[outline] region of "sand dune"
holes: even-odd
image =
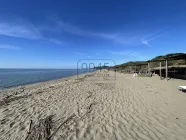
[[[155,76],[151,78],[140,77],[134,78],[129,74],[122,74],[116,73],[116,80],[107,78],[99,78],[91,75],[84,78],[84,75],[81,75],[82,78],[73,77],[46,82],[24,86],[24,91],[19,87],[3,90],[0,94],[13,95],[7,105],[0,105],[0,121],[1,125],[0,130],[0,139],[5,140],[25,140],[29,128],[30,120],[32,120],[34,124],[38,124],[40,119],[46,118],[46,116],[53,115],[53,122],[51,139],[58,140],[58,139],[77,140],[79,139],[84,140],[92,139],[99,140],[149,140],[182,140],[186,139],[186,94],[177,90],[177,86],[185,84],[185,81],[172,79],[169,81],[159,80],[159,77]],[[110,72],[109,75],[114,75],[114,72]]]

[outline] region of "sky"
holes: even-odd
[[[151,59],[156,56],[177,52],[186,52],[186,0],[127,0],[129,1],[121,0],[111,0],[54,0],[8,0],[4,1],[0,1],[0,68],[76,68],[80,59],[112,59],[117,65],[129,61],[145,61]]]

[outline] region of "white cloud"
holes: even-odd
[[[76,35],[81,36],[98,37],[104,39],[110,40],[110,41],[121,44],[127,46],[134,46],[142,44],[140,43],[145,43],[145,41],[152,41],[150,40],[155,39],[154,37],[149,40],[140,39],[142,38],[142,35],[136,35],[136,32],[135,35],[130,34],[130,35],[127,33],[117,33],[119,32],[111,33],[104,33],[100,32],[88,31],[84,29],[82,29],[71,24],[63,22],[59,20],[57,21],[57,25],[59,28],[59,30],[67,32],[71,34],[72,34]],[[155,34],[149,34],[144,37],[150,37]],[[140,41],[143,40],[144,40],[144,42]],[[145,45],[148,44],[147,42]]]
[[[90,31],[85,30],[77,27],[71,24],[65,23],[59,20],[57,22],[60,27],[61,30],[67,32],[71,34],[82,36],[96,37],[100,37],[100,38],[109,40],[116,43],[126,46],[136,46],[142,44],[143,44],[149,47],[153,47],[152,46],[149,42],[158,38],[166,34],[167,33],[163,33],[162,35],[162,30],[158,30],[152,33],[144,35],[139,33],[132,33],[134,34],[128,33],[123,33],[119,32],[111,33],[105,33]]]
[[[57,39],[53,38],[44,37],[41,33],[45,30],[46,31],[52,31],[68,32],[68,33],[80,36],[99,37],[99,38],[106,39],[115,43],[117,43],[126,46],[134,46],[138,45],[143,44],[149,47],[153,47],[148,43],[151,41],[162,36],[165,34],[157,35],[161,30],[159,30],[153,33],[145,35],[146,36],[138,35],[134,35],[126,33],[117,33],[119,32],[112,33],[105,33],[90,31],[85,30],[68,23],[66,23],[58,19],[55,23],[57,22],[57,24],[55,27],[51,27],[44,25],[42,26],[46,28],[38,28],[34,26],[34,25],[23,20],[16,20],[12,22],[8,22],[0,19],[0,35],[2,35],[16,37],[31,39],[45,39],[50,42],[61,45],[65,43]],[[124,52],[120,52],[119,54],[123,55]],[[83,54],[78,54],[81,55]]]
[[[77,27],[68,23],[65,23],[61,21],[57,21],[58,24],[61,29],[62,30],[75,35],[84,36],[95,36],[95,33],[84,30]]]
[[[4,44],[0,44],[0,49],[5,49],[14,50],[18,50],[23,48],[11,45]]]
[[[2,20],[0,20],[0,35],[2,35],[14,37],[18,37],[30,39],[38,39],[42,37],[40,33],[37,28],[33,26],[33,25],[26,22],[21,21],[7,22],[6,22]]]
[[[109,41],[120,44],[124,46],[134,46],[138,45],[143,44],[149,47],[153,47],[152,46],[149,42],[164,35],[159,33],[163,32],[161,30],[157,30],[156,32],[142,36],[144,35],[135,35],[138,33],[133,34],[127,33],[118,32],[112,33],[106,33],[90,31],[80,28],[68,23],[66,23],[60,20],[55,20],[53,26],[50,26],[46,24],[42,25],[43,26],[39,28],[28,22],[24,20],[17,19],[13,21],[8,21],[0,19],[0,35],[1,35],[24,38],[29,39],[44,39],[48,41],[48,42],[52,42],[59,45],[65,44],[63,42],[57,39],[43,36],[42,33],[44,33],[44,31],[49,31],[68,32],[68,33],[80,36],[96,37],[109,40]],[[118,54],[122,54],[125,52],[121,52]],[[161,35],[156,35],[159,34],[160,34]]]
[[[107,51],[113,55],[115,55],[119,56],[119,55],[123,57],[124,56],[129,57],[131,60],[132,57],[136,58],[140,60],[144,60],[144,59],[149,57],[145,55],[140,53],[141,52],[129,51],[111,51],[109,50]]]
[[[112,34],[112,33],[108,34],[98,34],[98,36],[103,37],[101,38],[107,39],[114,42],[124,45],[131,46],[139,45],[140,43],[139,38],[140,40],[140,36],[135,35],[131,36],[127,35],[127,33],[123,34],[115,33]]]
[[[160,30],[157,31],[157,32],[150,34],[149,34],[145,36],[141,39],[141,43],[149,47],[151,47],[153,46],[149,44],[150,41],[155,40],[155,39],[160,37],[166,34],[166,33],[161,34],[157,35],[156,35]]]
[[[63,45],[64,43],[62,41],[55,39],[49,39],[50,42],[60,45]]]
[[[83,29],[77,27],[71,24],[65,23],[61,21],[57,21],[57,23],[60,28],[60,30],[67,32],[71,34],[72,34],[76,35],[81,36],[98,37],[112,41],[122,44],[131,45],[135,45],[140,44],[139,39],[136,41],[137,37],[136,39],[137,36],[127,37],[118,33],[102,33],[90,31],[87,31]]]
[[[43,28],[40,27],[39,29],[38,27],[33,25],[33,24],[26,21],[22,19],[18,18],[14,19],[13,21],[5,20],[1,18],[0,19],[0,35],[4,35],[5,36],[21,38],[30,39],[39,40],[43,39],[56,44],[60,45],[64,44],[63,42],[57,39],[53,38],[45,37],[42,33],[44,30],[47,31],[50,29],[48,28],[41,29]],[[44,27],[46,26],[44,25],[43,25]]]
[[[143,44],[149,47],[153,47],[149,44],[149,41],[147,40],[141,40],[142,44]]]
[[[73,52],[74,54],[79,55],[84,55],[84,53],[77,52]]]
[[[108,50],[108,52],[114,55],[128,55],[134,53],[130,51],[122,52],[124,51],[112,51]]]

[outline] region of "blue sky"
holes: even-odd
[[[159,55],[175,52],[186,52],[186,1],[182,0],[141,0],[119,1],[115,0],[111,1],[91,0],[39,0],[8,0],[0,2],[0,68],[76,68],[78,60],[83,59],[113,59],[118,65],[127,61],[147,60]]]

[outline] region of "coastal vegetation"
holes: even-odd
[[[154,68],[159,66],[159,62],[162,61],[162,65],[163,66],[165,66],[165,61],[162,60],[164,60],[168,59],[168,63],[169,66],[174,66],[185,65],[185,61],[184,58],[181,57],[186,54],[184,53],[171,53],[169,54],[157,56],[149,60],[145,61],[131,61],[121,64],[115,66],[115,68],[121,69],[124,70],[129,69],[129,68],[133,70],[136,69],[140,70],[147,67],[149,61],[150,63],[150,68]],[[178,59],[176,60],[169,60],[171,58],[172,58],[175,57]]]

